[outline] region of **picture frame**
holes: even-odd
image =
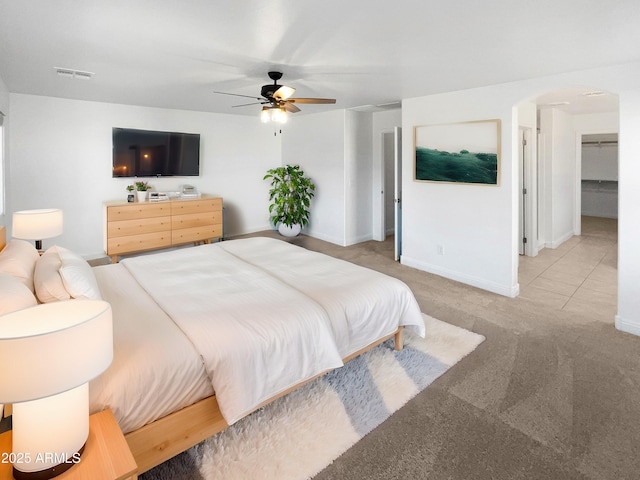
[[[414,127],[414,181],[500,186],[500,165],[501,123],[499,119],[492,119],[446,124],[426,125]]]

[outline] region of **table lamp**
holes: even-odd
[[[0,316],[0,403],[13,403],[12,433],[13,441],[10,458],[15,479],[49,479],[67,470],[80,462],[89,431],[89,393],[88,382],[106,369],[113,359],[113,339],[111,306],[106,302],[90,300],[69,300],[38,305]]]
[[[59,209],[37,209],[35,210],[26,210],[14,212],[12,222],[12,237],[20,239],[31,240],[35,240],[35,246],[38,251],[42,251],[42,239],[51,238],[61,235],[63,231],[63,212]]]

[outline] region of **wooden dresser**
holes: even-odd
[[[167,201],[134,203],[119,201],[105,202],[104,207],[105,228],[104,247],[107,254],[112,257],[112,262],[116,263],[119,255],[128,254],[189,243],[208,242],[213,239],[222,238],[222,198],[204,195],[193,199],[172,199]]]

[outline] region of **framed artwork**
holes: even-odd
[[[500,120],[486,120],[449,124],[418,126],[414,128],[415,166],[415,180],[420,181],[491,185],[499,185],[500,159]]]

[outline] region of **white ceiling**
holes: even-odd
[[[257,97],[261,85],[270,83],[266,71],[277,69],[285,73],[280,83],[297,88],[296,97],[336,97],[336,105],[302,105],[303,112],[310,113],[335,108],[374,108],[400,99],[640,60],[640,0],[537,0],[530,2],[507,0],[321,0],[0,0],[0,76],[11,92],[169,108],[257,115],[259,106],[232,108],[246,99],[214,94],[215,90]],[[91,80],[77,80],[57,76],[54,66],[96,73]],[[563,92],[584,101],[581,92]]]

